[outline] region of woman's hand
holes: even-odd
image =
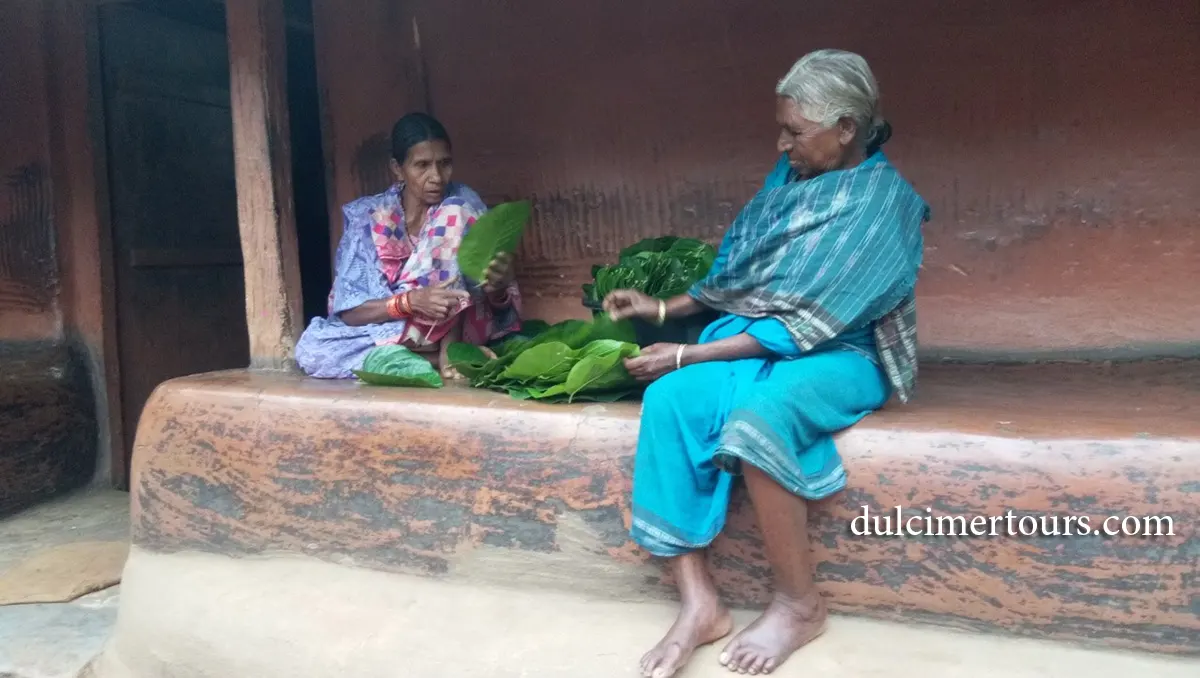
[[[640,382],[650,382],[676,370],[676,362],[680,344],[657,343],[642,349],[639,356],[625,359],[624,364],[630,375]]]
[[[638,318],[653,321],[659,320],[663,302],[639,291],[626,289],[612,291],[603,301],[603,310],[608,312],[613,322],[631,318]]]
[[[505,291],[512,282],[514,277],[513,262],[513,255],[501,251],[490,264],[486,272],[483,290],[487,295]]]
[[[409,298],[414,315],[437,322],[441,322],[451,317],[461,304],[468,296],[466,292],[446,289],[442,287],[429,287],[412,291]]]

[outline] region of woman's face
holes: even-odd
[[[410,148],[403,164],[398,163],[394,158],[391,162],[391,168],[397,180],[405,184],[406,194],[418,196],[424,204],[431,206],[441,203],[444,198],[452,173],[452,158],[449,146],[443,140],[432,140],[419,143]]]
[[[781,96],[777,98],[776,117],[781,130],[777,145],[779,152],[787,154],[791,165],[801,179],[809,179],[826,172],[843,168],[852,157],[857,134],[856,125],[852,120],[844,119],[834,126],[827,128],[802,116],[799,105],[789,98]]]

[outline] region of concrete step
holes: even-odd
[[[200,553],[158,554],[136,549],[130,558],[117,632],[104,655],[94,664],[92,678],[231,678],[326,678],[330,676],[450,678],[634,678],[639,656],[656,642],[674,618],[674,606],[663,602],[621,603],[557,591],[472,585],[376,571],[296,556],[237,558]],[[1200,674],[1200,660],[1076,647],[1065,643],[972,634],[930,627],[834,616],[826,634],[800,652],[774,674],[786,678],[1078,678],[1131,678],[1194,678]],[[713,678],[730,674],[716,663],[719,644],[699,652],[682,678]],[[737,614],[739,629],[754,617],[752,613]]]
[[[1196,608],[1200,536],[1188,528],[1200,519],[1200,390],[1200,363],[1113,366],[923,367],[921,388],[912,406],[885,408],[837,437],[849,478],[848,490],[811,507],[810,531],[819,588],[836,611],[895,621],[925,622],[1179,653],[1200,653],[1200,610]],[[158,553],[199,550],[238,556],[281,550],[393,572],[443,577],[476,584],[515,582],[623,600],[668,600],[674,591],[658,566],[628,540],[631,470],[639,423],[637,403],[552,407],[469,388],[397,389],[233,370],[167,382],[149,400],[139,425],[133,469],[133,543]],[[864,506],[885,514],[898,505],[922,519],[927,508],[952,519],[1086,516],[1097,527],[1109,516],[1171,516],[1174,537],[1047,536],[943,537],[858,536],[849,528]],[[769,599],[769,570],[751,506],[736,492],[727,526],[709,554],[716,580],[731,602],[752,609]]]

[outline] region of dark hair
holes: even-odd
[[[423,142],[430,141],[444,141],[449,148],[451,143],[448,133],[442,124],[430,115],[420,112],[413,112],[402,117],[394,124],[391,134],[391,148],[393,158],[399,163],[404,163],[411,148]]]
[[[874,126],[873,126],[868,135],[866,143],[866,155],[870,156],[880,149],[892,136],[892,126],[887,120],[882,120]]]

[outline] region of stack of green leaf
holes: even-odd
[[[428,359],[417,354],[405,347],[396,345],[374,347],[366,356],[362,368],[352,372],[363,382],[374,385],[426,388],[440,388],[444,385],[441,376]]]
[[[604,315],[599,315],[591,322],[572,320],[546,327],[534,336],[511,339],[495,349],[496,357],[491,358],[477,346],[463,343],[452,344],[447,350],[451,365],[467,378],[473,387],[505,392],[516,399],[533,399],[546,402],[576,402],[580,401],[613,402],[639,391],[639,385],[626,371],[623,361],[640,353],[629,323],[613,323]]]
[[[609,266],[597,266],[593,268],[593,282],[583,286],[585,304],[594,308],[598,307],[610,292],[620,289],[635,289],[655,298],[664,299],[684,293],[696,282],[707,274],[716,258],[716,249],[701,240],[668,236],[643,240],[620,252],[618,264]]]

